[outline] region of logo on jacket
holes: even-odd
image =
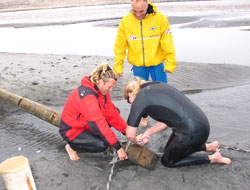
[[[171,32],[170,28],[164,33],[169,34],[171,34]]]
[[[156,27],[155,26],[151,26],[150,29],[152,31],[156,30]]]
[[[129,39],[132,40],[136,40],[136,36],[129,36]]]
[[[149,37],[154,38],[156,38],[160,36],[158,35],[152,35]]]
[[[84,97],[85,93],[85,90],[83,90],[80,94],[81,97]]]

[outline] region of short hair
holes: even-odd
[[[90,81],[91,81],[93,85],[97,85],[98,84],[100,79],[101,79],[105,82],[108,82],[111,78],[115,80],[116,81],[118,80],[118,76],[116,74],[110,67],[107,63],[104,63],[100,65],[95,68],[92,72],[90,77]]]

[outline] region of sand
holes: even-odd
[[[250,101],[250,67],[225,64],[206,64],[179,62],[176,71],[169,76],[169,84],[177,88],[193,101],[204,111],[208,118],[211,126],[209,141],[220,140],[222,154],[232,159],[232,165],[207,164],[203,165],[178,168],[165,168],[159,161],[152,171],[127,161],[116,163],[110,189],[132,190],[137,189],[143,189],[148,190],[155,189],[159,190],[186,189],[198,190],[202,189],[235,190],[249,189],[250,179],[250,143],[249,136],[250,132],[249,123]],[[41,190],[55,189],[60,190],[83,190],[106,189],[111,167],[108,163],[112,160],[112,155],[108,153],[93,154],[89,153],[79,153],[80,161],[74,162],[69,160],[64,148],[65,143],[59,134],[57,128],[16,107],[4,100],[0,99],[0,162],[14,156],[23,155],[28,158],[37,188]],[[113,67],[114,57],[80,55],[23,54],[17,53],[2,53],[0,55],[0,88],[40,103],[61,112],[65,101],[72,90],[80,85],[81,78],[88,74],[99,64],[105,60]],[[125,61],[124,77],[118,82],[111,95],[114,102],[121,111],[122,117],[126,120],[130,107],[122,97],[122,90],[125,83],[132,78],[131,66]],[[151,143],[146,146],[157,153],[162,152],[171,131],[169,129],[151,137]],[[5,190],[4,180],[0,176],[0,189]],[[120,140],[125,140],[124,136],[118,135]],[[152,119],[149,124],[153,124]]]
[[[128,161],[117,163],[110,189],[243,189],[247,189],[250,181],[250,169],[249,152],[244,152],[249,146],[249,126],[247,118],[250,102],[249,95],[249,76],[250,68],[243,66],[185,63],[179,63],[178,68],[174,74],[169,77],[169,84],[181,90],[204,110],[211,122],[211,134],[209,140],[218,140],[225,146],[240,148],[240,151],[221,148],[223,155],[230,157],[234,163],[230,166],[220,165],[209,165],[195,166],[172,169],[163,167],[160,162],[156,166],[152,172]],[[57,128],[17,108],[3,100],[0,100],[1,121],[0,126],[0,162],[13,156],[24,155],[29,159],[36,184],[39,189],[106,189],[110,168],[109,162],[113,157],[109,154],[100,154],[80,153],[80,161],[76,162],[70,161],[64,149],[65,142],[61,139]],[[91,71],[102,59],[113,65],[113,57],[58,55],[45,55],[0,53],[1,88],[43,104],[58,111],[62,110],[64,102],[71,91],[78,86],[83,75],[88,75]],[[126,120],[129,107],[122,98],[122,85],[133,76],[127,63],[125,76],[117,85],[112,94],[113,100]],[[167,130],[153,137],[151,143],[148,147],[156,152],[161,152],[171,131]],[[0,186],[4,187],[3,179],[0,179]],[[218,73],[222,73],[217,79]],[[191,74],[190,70],[195,70]]]

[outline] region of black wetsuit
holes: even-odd
[[[166,145],[161,161],[164,166],[171,167],[175,167],[201,164],[210,162],[207,155],[190,155],[193,153],[199,151],[205,151],[205,144],[209,135],[210,128],[208,120],[206,116],[199,107],[198,107],[190,100],[180,92],[174,88],[166,84],[157,82],[145,83],[133,102],[127,122],[129,126],[138,127],[141,117],[146,114],[156,120],[167,124],[173,131]]]

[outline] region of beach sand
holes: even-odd
[[[211,126],[209,141],[218,140],[222,143],[222,154],[231,158],[233,163],[229,166],[223,165],[206,165],[177,168],[172,169],[163,167],[160,162],[156,166],[152,172],[128,161],[117,163],[114,172],[111,189],[216,189],[248,189],[250,180],[250,167],[249,152],[245,152],[250,145],[248,116],[250,104],[249,92],[250,68],[243,66],[189,63],[180,63],[175,73],[169,76],[169,84],[182,91],[200,107],[208,116]],[[17,108],[4,100],[0,100],[0,145],[1,149],[0,156],[0,162],[13,156],[24,155],[29,159],[36,185],[38,189],[106,189],[110,168],[109,162],[113,157],[109,154],[102,153],[98,154],[80,153],[80,161],[74,162],[69,160],[64,148],[65,143],[61,138],[56,127]],[[87,56],[59,55],[47,55],[0,53],[0,84],[1,88],[40,103],[61,112],[66,98],[75,87],[79,86],[82,76],[87,75],[102,61],[107,61],[111,66],[115,60],[111,57]],[[122,87],[132,76],[130,65],[126,62],[125,75],[117,84],[112,94],[113,101],[121,111],[122,116],[126,120],[129,110],[129,106],[122,98]],[[148,148],[158,153],[163,149],[171,130],[167,130],[154,136]],[[0,178],[0,187],[4,188],[4,181]],[[243,150],[232,150],[225,147],[238,148]],[[124,136],[119,139],[124,140]]]
[[[250,143],[249,136],[250,132],[249,123],[250,101],[250,67],[225,64],[207,64],[179,62],[176,71],[168,76],[169,84],[181,91],[204,111],[208,118],[211,126],[210,135],[208,141],[218,140],[221,144],[221,151],[223,155],[232,158],[232,165],[206,164],[202,165],[177,168],[165,168],[159,161],[153,170],[148,170],[129,161],[117,162],[109,189],[126,190],[142,189],[149,190],[155,189],[160,190],[190,189],[195,190],[205,189],[222,190],[238,190],[249,189],[250,181]],[[37,188],[41,190],[83,190],[106,189],[111,167],[108,163],[112,160],[112,155],[108,153],[79,153],[80,161],[70,161],[64,148],[65,144],[58,132],[58,128],[18,108],[4,100],[0,99],[0,162],[14,156],[23,155],[28,158]],[[113,66],[115,57],[80,55],[25,54],[17,53],[0,53],[0,88],[37,102],[61,112],[64,104],[71,91],[79,85],[82,77],[90,74],[95,67],[104,61]],[[132,78],[131,66],[125,60],[124,77],[118,81],[111,95],[116,106],[120,109],[122,116],[126,121],[130,107],[122,97],[123,85]],[[153,136],[147,147],[157,153],[161,153],[172,130],[168,129]],[[0,176],[0,189],[6,190],[4,180]],[[124,142],[125,138],[116,132],[120,140]],[[155,123],[151,119],[149,124]]]

